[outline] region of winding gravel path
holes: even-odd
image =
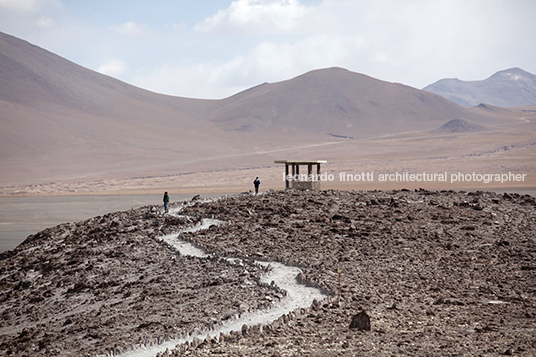
[[[257,261],[254,263],[270,267],[269,273],[260,280],[264,283],[275,284],[288,293],[278,305],[266,310],[256,311],[242,314],[234,320],[221,325],[216,329],[208,331],[198,331],[182,338],[165,341],[159,344],[129,352],[121,355],[128,357],[152,357],[167,350],[174,349],[176,345],[194,341],[196,339],[214,338],[221,334],[233,331],[241,331],[244,325],[249,326],[269,324],[283,315],[301,308],[306,308],[312,305],[314,300],[320,301],[326,297],[318,288],[306,286],[299,283],[296,278],[301,269],[276,262]],[[175,248],[183,255],[189,255],[202,258],[210,256],[205,251],[188,242],[180,239],[180,233],[159,237]],[[193,232],[207,229],[213,225],[218,225],[224,222],[213,219],[204,219],[194,227],[186,229],[181,232]],[[226,258],[236,264],[242,264],[241,259]],[[179,209],[169,212],[176,215]]]

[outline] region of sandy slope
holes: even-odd
[[[361,189],[425,188],[438,189],[521,187],[536,186],[536,119],[531,109],[508,110],[493,108],[474,108],[513,117],[519,117],[514,124],[489,126],[482,132],[445,132],[437,133],[422,131],[359,140],[334,138],[320,143],[303,143],[289,142],[293,147],[285,149],[276,146],[267,150],[248,151],[231,155],[222,155],[219,159],[193,160],[185,165],[163,173],[155,169],[154,173],[132,176],[125,172],[123,177],[94,179],[88,177],[42,183],[33,185],[17,184],[0,186],[0,194],[31,194],[156,193],[165,190],[180,193],[227,192],[239,192],[252,189],[252,181],[257,176],[261,178],[261,190],[284,188],[282,165],[274,164],[274,160],[287,159],[321,159],[329,161],[321,169],[334,175],[334,180],[322,184],[326,188]],[[378,174],[396,172],[423,173],[469,173],[526,174],[525,181],[494,184],[485,184],[481,182],[379,182]],[[341,182],[338,175],[343,172],[353,174],[373,171],[376,175],[374,182]]]
[[[140,89],[77,65],[49,52],[6,34],[0,34],[0,125],[0,165],[2,169],[0,184],[2,193],[25,192],[96,192],[114,185],[113,180],[167,176],[249,169],[271,165],[274,159],[289,158],[320,157],[324,150],[317,150],[333,143],[341,144],[341,152],[321,159],[334,160],[344,149],[349,150],[346,141],[436,129],[454,119],[461,119],[488,126],[511,124],[530,113],[493,108],[463,108],[439,96],[400,84],[386,82],[340,68],[329,68],[312,71],[285,81],[260,85],[225,99],[209,100],[166,96]],[[422,150],[417,139],[401,151],[411,150],[410,145]],[[361,159],[361,152],[354,152],[353,159]],[[139,189],[149,190],[150,180]],[[496,144],[509,145],[503,137]],[[238,181],[230,177],[225,180],[231,183]],[[101,180],[109,180],[101,186]]]

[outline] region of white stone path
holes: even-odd
[[[162,343],[128,352],[120,355],[127,357],[154,357],[159,353],[174,349],[176,345],[191,342],[196,338],[203,340],[207,337],[212,338],[231,331],[241,331],[243,325],[252,326],[259,324],[266,325],[276,320],[283,315],[300,308],[310,307],[315,299],[319,301],[327,297],[319,289],[306,286],[297,282],[296,278],[301,269],[276,262],[267,262],[257,261],[257,263],[265,266],[269,265],[273,268],[260,281],[269,284],[273,282],[281,288],[287,291],[287,295],[276,305],[269,309],[242,314],[241,316],[220,326],[214,330],[202,332],[178,339],[173,339]],[[202,257],[208,256],[205,252],[192,244],[180,239],[180,234],[174,234],[159,238],[175,247],[181,254]],[[207,229],[212,225],[223,223],[220,221],[209,219],[203,219],[200,224],[183,232]],[[174,210],[170,213],[178,213],[178,210]]]

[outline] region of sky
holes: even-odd
[[[385,81],[401,83],[420,89],[442,78],[458,78],[462,80],[482,80],[501,70],[518,67],[536,75],[536,0],[184,0],[0,0],[0,31],[20,38],[83,66],[145,89],[169,95],[208,99],[220,99],[265,82],[283,81],[319,68],[340,67]]]

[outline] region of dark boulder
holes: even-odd
[[[355,329],[369,331],[371,330],[370,318],[367,313],[363,310],[362,311],[355,315],[352,319],[350,326],[351,329]]]

